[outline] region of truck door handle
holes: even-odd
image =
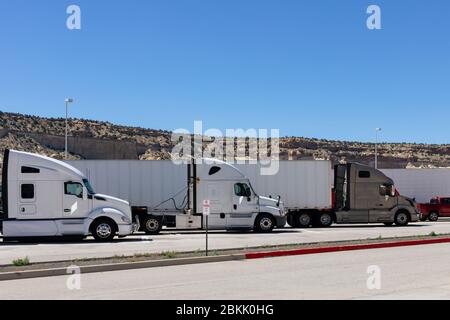
[[[237,210],[237,205],[235,203],[233,206],[234,210]]]
[[[64,209],[64,212],[67,213],[71,212],[71,209]]]
[[[25,212],[25,208],[23,206],[21,209],[21,212]]]

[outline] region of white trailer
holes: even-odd
[[[270,232],[276,227],[284,227],[287,221],[282,201],[261,196],[252,187],[252,181],[244,174],[234,166],[219,160],[202,159],[202,163],[180,164],[175,164],[171,161],[100,160],[84,161],[69,161],[68,163],[77,168],[95,182],[94,187],[103,192],[126,199],[132,204],[134,216],[138,216],[143,231],[149,234],[159,233],[163,225],[180,229],[201,229],[205,227],[205,220],[203,216],[202,202],[209,199],[211,206],[208,222],[209,229],[252,229],[259,232]]]
[[[176,165],[171,161],[102,160],[77,160],[66,162],[82,171],[94,184],[95,189],[103,193],[126,199],[135,207],[143,207],[165,209],[174,209],[173,201],[167,202],[159,206],[160,203],[177,194],[186,187],[186,165]],[[275,199],[280,195],[284,206],[286,210],[291,210],[311,208],[320,209],[332,209],[332,199],[333,177],[332,163],[328,161],[279,161],[279,172],[275,176],[267,175],[261,175],[261,164],[237,164],[233,165],[249,179],[256,193],[270,196]],[[186,193],[181,193],[175,198],[178,207]]]
[[[276,175],[261,175],[261,164],[240,164],[234,165],[252,181],[252,185],[257,193],[269,195],[274,198],[281,196],[285,209],[289,212],[304,209],[331,210],[333,207],[333,165],[331,161],[311,160],[302,160],[298,161],[279,161],[279,169]]]
[[[99,241],[111,241],[116,235],[125,236],[131,234],[135,228],[129,203],[123,200],[105,195],[95,193],[87,177],[75,168],[63,162],[39,155],[11,150],[6,150],[4,156],[2,179],[2,198],[3,210],[0,216],[0,228],[5,241],[16,239],[50,237],[78,237],[83,238],[91,234]]]
[[[415,198],[418,203],[428,203],[432,198],[440,196],[450,196],[450,168],[436,168],[434,169],[386,169],[382,170],[386,175],[396,181],[396,184],[401,193],[411,198]]]

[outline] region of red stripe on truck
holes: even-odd
[[[316,248],[310,248],[290,250],[272,251],[268,252],[246,253],[246,259],[254,259],[274,257],[288,256],[301,255],[314,254],[346,251],[363,250],[374,249],[387,248],[407,246],[412,246],[432,244],[450,243],[450,238],[442,238],[438,239],[414,240],[405,241],[391,242],[382,243],[364,244],[341,246],[335,246]]]

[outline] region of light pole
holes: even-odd
[[[378,133],[382,131],[382,129],[380,128],[376,128],[375,131],[376,136],[375,139],[375,169],[378,169]]]
[[[66,111],[65,118],[65,158],[67,161],[68,155],[68,105],[74,101],[72,98],[66,98],[65,101],[65,113]]]

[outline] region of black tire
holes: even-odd
[[[268,214],[261,214],[255,219],[254,231],[258,233],[268,233],[272,232],[275,227],[276,223],[275,219],[270,215]]]
[[[397,213],[395,217],[395,224],[398,226],[406,226],[409,224],[410,220],[410,216],[408,212],[404,211],[401,211]]]
[[[316,226],[320,228],[326,228],[330,227],[333,223],[333,218],[331,214],[326,212],[325,213],[321,213],[317,218],[315,225]]]
[[[439,213],[435,211],[432,212],[431,211],[428,217],[428,220],[432,222],[437,222],[439,219]]]
[[[388,222],[384,223],[385,226],[390,227],[395,223],[392,222]]]
[[[141,219],[141,223],[142,229],[147,235],[155,235],[159,234],[162,229],[163,225],[162,220],[153,216],[149,215]]]
[[[295,226],[298,228],[306,228],[310,227],[313,223],[312,215],[308,213],[304,212],[301,212],[294,215]]]
[[[103,242],[109,242],[113,240],[116,234],[117,230],[118,229],[116,224],[113,220],[107,219],[98,219],[93,222],[93,223],[91,227],[91,231],[92,235],[96,241]]]

